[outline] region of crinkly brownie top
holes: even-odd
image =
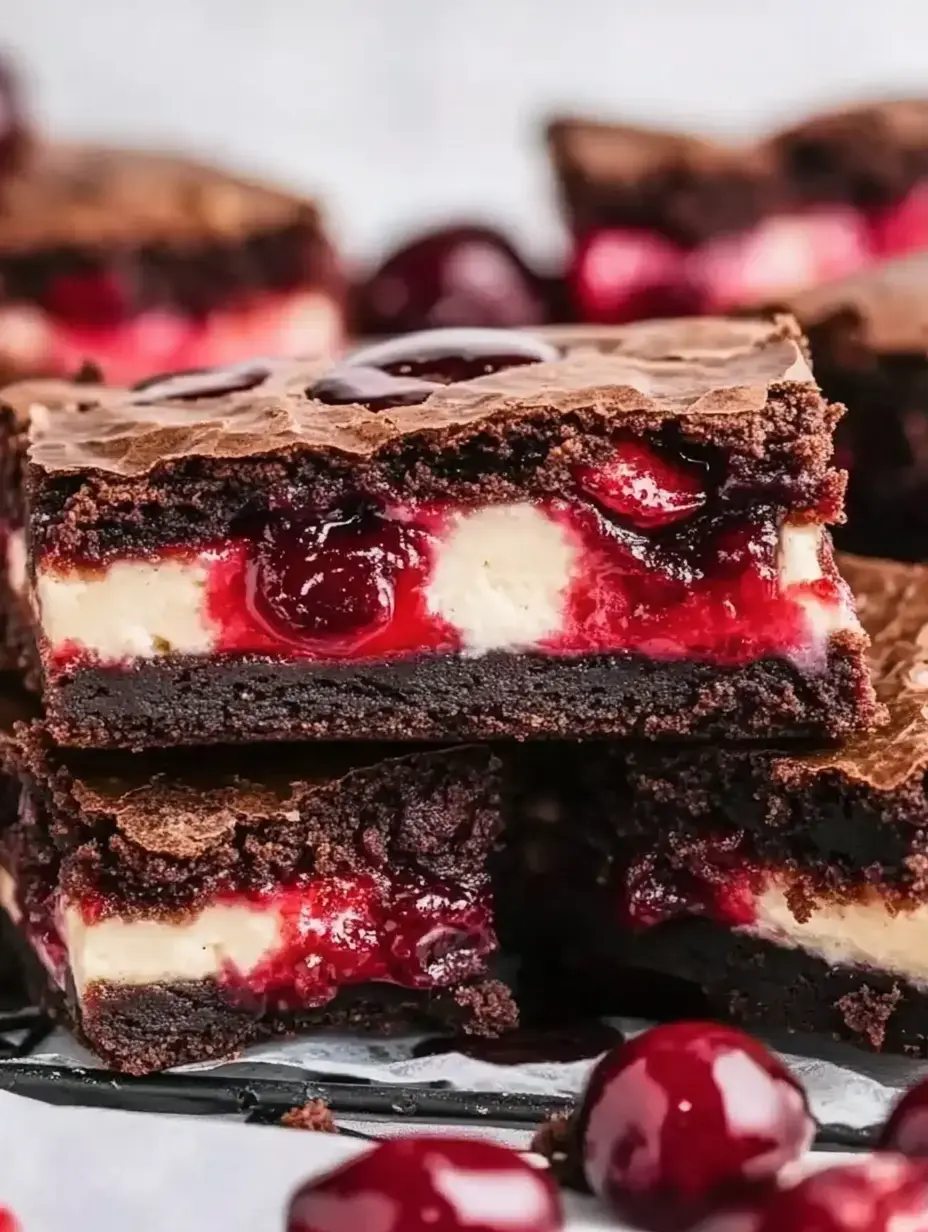
[[[107,246],[177,245],[232,242],[259,232],[274,231],[298,224],[313,230],[320,226],[317,208],[312,202],[189,160],[163,154],[84,145],[53,145],[40,148],[19,174],[4,183],[0,192],[0,257],[57,247],[88,251]]]
[[[29,460],[48,475],[93,472],[134,479],[182,460],[251,458],[307,452],[363,463],[416,442],[432,450],[489,432],[499,440],[508,425],[535,418],[593,417],[603,429],[658,430],[670,421],[683,422],[691,439],[751,440],[772,394],[821,401],[805,357],[803,338],[791,317],[762,320],[699,319],[650,322],[609,330],[555,329],[531,334],[503,331],[435,331],[365,348],[337,364],[258,360],[228,369],[170,375],[128,390],[57,381],[25,382],[3,390],[0,403],[30,435]]]

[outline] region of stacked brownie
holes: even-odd
[[[572,749],[593,767],[609,749],[714,749],[719,741],[851,741],[885,718],[866,666],[867,639],[832,554],[828,526],[842,516],[844,476],[831,465],[832,437],[839,411],[816,387],[793,319],[665,321],[606,331],[439,330],[365,348],[337,364],[259,361],[117,388],[56,381],[22,383],[3,391],[4,523],[12,561],[2,591],[16,654],[41,688],[45,719],[5,743],[6,764],[21,785],[20,809],[2,834],[3,902],[59,1010],[110,1063],[134,1071],[225,1053],[264,1032],[338,1021],[375,1028],[418,1020],[494,1034],[515,1024],[514,1001],[494,970],[499,925],[541,936],[554,910],[532,917],[531,850],[519,861],[524,827],[502,804],[535,788],[530,762],[557,768]],[[563,831],[582,833],[578,791]],[[595,897],[579,868],[572,889]]]
[[[822,114],[750,145],[735,146],[693,136],[580,119],[561,119],[548,128],[549,148],[576,246],[569,279],[582,319],[611,323],[649,315],[722,311],[850,274],[880,259],[928,246],[928,100],[907,98]]]
[[[875,686],[890,715],[885,727],[834,745],[789,742],[752,746],[742,744],[562,750],[560,766],[533,767],[529,789],[520,803],[519,862],[527,901],[546,904],[547,935],[533,938],[535,964],[542,954],[548,981],[553,960],[575,995],[586,1005],[650,1012],[724,1015],[758,1027],[819,1032],[873,1048],[928,1053],[928,796],[925,791],[928,768],[928,570],[923,566],[846,556],[838,562],[853,589],[864,626],[871,636]]]

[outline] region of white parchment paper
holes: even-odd
[[[566,1063],[540,1062],[503,1066],[452,1053],[417,1058],[412,1054],[422,1035],[380,1040],[347,1034],[317,1034],[261,1044],[243,1053],[237,1061],[185,1067],[182,1073],[220,1069],[234,1073],[243,1066],[253,1073],[255,1066],[284,1066],[335,1079],[340,1075],[363,1078],[380,1083],[444,1083],[460,1090],[546,1094],[578,1094],[595,1059]],[[874,1056],[850,1047],[810,1038],[790,1037],[788,1041],[770,1039],[807,1088],[815,1117],[821,1122],[863,1128],[880,1125],[901,1090],[928,1073],[928,1062],[915,1063],[904,1058]],[[73,1040],[65,1031],[56,1031],[29,1060],[97,1068],[102,1064]],[[617,1019],[614,1024],[624,1031],[641,1030],[646,1023]]]

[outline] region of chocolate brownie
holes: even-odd
[[[330,354],[342,343],[345,285],[315,203],[178,157],[93,146],[40,145],[0,187],[0,376],[7,380],[33,373],[71,375],[88,357],[99,363],[112,381],[130,381],[161,371],[238,361],[251,354]]]
[[[789,301],[808,333],[816,375],[827,395],[847,404],[849,412],[838,429],[839,456],[849,469],[848,522],[838,530],[840,545],[856,552],[916,561],[928,559],[928,253],[890,261],[866,273],[805,292]]]
[[[260,1034],[338,1022],[375,1031],[422,1021],[491,1034],[514,1024],[516,1012],[507,990],[488,971],[497,947],[489,874],[500,826],[499,763],[485,746],[414,750],[397,757],[382,747],[318,745],[270,750],[225,749],[132,757],[86,752],[64,755],[37,725],[19,728],[9,753],[23,791],[18,812],[0,834],[0,900],[45,971],[50,1000],[108,1064],[136,1073],[235,1051]]]
[[[50,731],[64,745],[128,747],[291,738],[424,739],[604,735],[663,737],[836,735],[870,727],[880,718],[865,667],[865,639],[833,562],[825,523],[841,518],[844,476],[830,465],[832,429],[841,409],[823,400],[810,374],[794,322],[664,321],[603,333],[594,347],[581,330],[543,337],[507,331],[435,331],[362,350],[338,366],[256,363],[119,390],[57,383],[13,386],[2,395],[7,459],[25,455],[25,499],[9,484],[8,527],[26,526],[30,620],[34,612]]]
[[[548,128],[548,144],[568,220],[577,242],[566,279],[581,319],[614,324],[644,316],[726,311],[855,273],[882,257],[912,252],[928,245],[928,99],[888,100],[821,114],[754,142],[735,145],[694,136],[579,119],[559,119]]]
[[[928,568],[844,556],[838,560],[857,597],[861,619],[871,636],[877,693],[889,708],[890,722],[883,730],[829,749],[718,746],[670,751],[654,747],[578,746],[546,760],[547,783],[538,783],[536,766],[518,806],[519,826],[510,859],[527,889],[517,910],[525,921],[546,921],[547,932],[530,940],[551,974],[557,952],[571,981],[586,982],[588,1002],[618,990],[639,1003],[634,1012],[660,1011],[675,1003],[687,1013],[726,1012],[746,1022],[829,1032],[871,1046],[928,1051],[925,940],[928,935],[928,649]],[[632,971],[670,976],[671,982],[632,977]]]

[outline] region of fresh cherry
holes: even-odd
[[[518,1232],[557,1232],[564,1227],[560,1201],[555,1184],[546,1172],[531,1165],[512,1149],[490,1142],[449,1137],[417,1136],[389,1139],[334,1172],[305,1184],[291,1199],[286,1232]]]
[[[669,461],[640,440],[628,439],[618,444],[612,457],[602,466],[595,468],[586,466],[577,468],[576,481],[600,503],[641,529],[655,529],[686,518],[702,507],[706,501],[704,478],[696,467],[681,461]]]
[[[928,1156],[928,1080],[924,1080],[910,1088],[895,1106],[880,1135],[879,1149],[897,1152],[910,1156]]]
[[[230,393],[246,391],[255,388],[266,380],[270,373],[269,365],[260,361],[251,361],[223,368],[189,370],[182,372],[160,374],[146,379],[133,386],[134,395],[131,401],[136,405],[150,405],[166,400],[195,400],[200,398],[217,397]]]
[[[764,1210],[757,1232],[903,1232],[926,1232],[928,1228],[928,1164],[892,1154],[878,1154],[853,1164],[835,1166],[813,1174],[794,1186],[783,1190],[773,1198]]]
[[[0,1208],[0,1232],[19,1232],[20,1227],[19,1223],[11,1211],[6,1208]]]
[[[370,335],[402,333],[430,328],[462,326],[517,327],[539,324],[546,318],[541,283],[508,241],[498,232],[480,226],[460,226],[439,229],[414,241],[390,255],[358,291],[358,307],[362,331]]]
[[[554,346],[530,335],[514,331],[464,328],[425,331],[366,347],[349,356],[307,391],[309,396],[329,404],[361,403],[374,410],[419,403],[444,385],[470,380],[516,366],[556,360],[560,353]]]
[[[273,517],[266,526],[258,550],[251,583],[252,602],[257,614],[275,630],[296,641],[325,640],[331,648],[356,649],[367,637],[385,627],[393,617],[396,575],[403,569],[418,562],[424,545],[422,533],[367,508],[344,513],[334,512],[324,519],[301,518],[283,514]]]
[[[656,1027],[607,1054],[592,1072],[577,1115],[583,1169],[590,1188],[623,1216],[652,1228],[671,1229],[687,1226],[720,1204],[735,1203],[775,1178],[782,1167],[800,1157],[812,1141],[814,1128],[803,1089],[780,1061],[760,1042],[733,1028],[704,1022],[685,1022]]]

